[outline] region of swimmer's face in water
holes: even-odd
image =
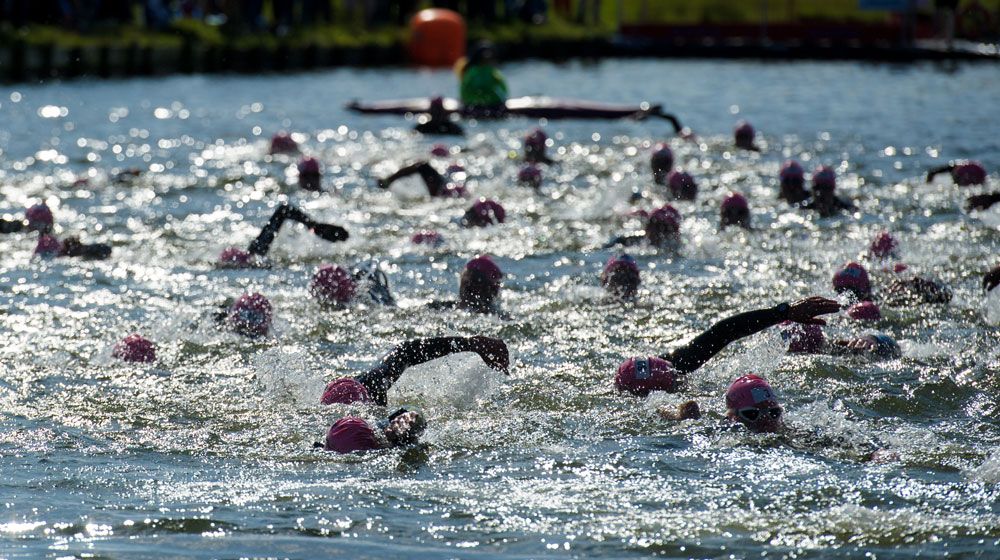
[[[751,431],[757,433],[772,433],[778,431],[783,425],[783,410],[779,404],[774,401],[769,401],[753,406],[736,409],[729,409],[727,416],[731,419],[737,421],[745,426]]]
[[[394,446],[401,446],[416,443],[426,427],[426,422],[421,414],[415,411],[405,411],[407,412],[398,413],[391,416],[388,423],[384,429],[384,433],[388,441]]]

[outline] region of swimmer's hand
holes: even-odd
[[[657,411],[663,419],[673,420],[700,419],[701,415],[699,406],[696,401],[691,400],[680,404],[674,409],[666,407],[660,407]]]
[[[841,309],[841,305],[837,302],[823,297],[813,296],[792,303],[788,309],[787,320],[803,324],[826,325],[826,321],[821,319],[816,318],[815,316],[836,313]]]
[[[509,352],[507,346],[502,339],[482,336],[474,336],[469,339],[470,349],[478,354],[486,364],[493,369],[509,374]]]
[[[321,223],[313,223],[311,227],[312,232],[317,236],[329,242],[336,242],[343,241],[349,238],[349,235],[346,229],[337,225]]]
[[[381,178],[377,180],[377,187],[384,190],[389,188],[390,184],[388,180],[386,179],[381,179]]]

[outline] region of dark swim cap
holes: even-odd
[[[891,337],[885,334],[879,333],[873,333],[864,337],[875,343],[875,347],[874,352],[876,356],[883,358],[897,358],[902,356],[902,352],[896,341]]]
[[[836,187],[836,172],[830,166],[820,166],[813,172],[812,182],[813,188],[817,189],[833,191]]]

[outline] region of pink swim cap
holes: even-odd
[[[484,276],[493,283],[499,283],[503,276],[503,272],[499,267],[492,259],[489,255],[483,255],[475,257],[466,263],[465,269],[476,272]]]
[[[250,266],[252,257],[249,252],[233,246],[223,249],[218,258],[217,266],[221,268],[244,268]]]
[[[340,266],[327,264],[321,266],[313,276],[310,283],[309,290],[310,294],[324,304],[343,304],[349,302],[355,295],[358,285],[349,272]]]
[[[745,196],[740,193],[732,192],[724,198],[721,204],[721,211],[749,211],[749,206],[748,201]]]
[[[859,297],[865,297],[870,294],[871,286],[868,274],[864,267],[855,262],[850,262],[836,272],[833,278],[833,288],[838,293],[848,290],[852,291]]]
[[[904,263],[896,263],[893,268],[893,272],[898,273],[904,272],[904,271],[908,270],[908,266]]]
[[[283,154],[292,153],[298,151],[298,144],[289,133],[283,131],[276,134],[272,137],[269,150],[269,154]]]
[[[542,153],[546,150],[546,146],[548,138],[545,132],[541,128],[536,128],[525,137],[524,142],[525,148],[536,153]]]
[[[836,173],[830,166],[820,166],[813,172],[812,183],[814,189],[820,189],[835,190],[836,186]]]
[[[481,199],[475,202],[466,214],[470,225],[478,227],[484,227],[496,223],[504,223],[505,219],[505,210],[500,204],[492,200],[486,199]]]
[[[341,453],[351,453],[361,451],[368,451],[380,449],[383,445],[369,424],[363,419],[356,417],[346,417],[340,419],[333,424],[328,431],[325,441],[324,450]]]
[[[823,347],[826,341],[825,334],[819,325],[811,325],[796,323],[789,321],[784,321],[781,325],[781,336],[788,344],[788,352],[793,353],[818,353]]]
[[[734,411],[744,408],[759,408],[763,405],[772,406],[779,406],[777,398],[771,387],[765,379],[755,374],[747,374],[736,379],[727,390],[725,399],[727,408]]]
[[[155,351],[155,345],[149,340],[138,334],[131,334],[120,341],[114,346],[112,356],[126,362],[141,363],[151,363],[156,360]]]
[[[676,208],[669,204],[665,204],[665,205],[655,210],[649,214],[649,219],[659,221],[672,222],[678,225],[682,218],[680,213]]]
[[[272,319],[272,306],[266,297],[259,293],[243,294],[230,308],[227,315],[227,322],[233,330],[246,336],[255,337],[266,335],[270,327]]]
[[[542,180],[542,174],[541,170],[537,165],[529,163],[521,167],[518,172],[518,182],[532,186],[534,188],[540,187]]]
[[[669,173],[667,177],[667,183],[673,197],[677,199],[686,200],[694,200],[697,195],[697,186],[693,177],[685,171],[681,170],[674,170]]]
[[[345,377],[334,380],[327,385],[321,398],[321,404],[327,405],[334,404],[340,404],[367,403],[371,402],[367,388],[354,378]]]
[[[848,308],[847,315],[851,318],[857,320],[877,321],[882,317],[878,305],[870,301],[864,301],[857,303]]]
[[[889,232],[882,231],[878,233],[871,243],[869,248],[869,252],[873,258],[883,259],[897,256],[898,242]]]
[[[435,231],[431,230],[424,230],[416,233],[411,237],[411,243],[416,244],[423,244],[437,247],[444,243],[444,239],[442,235]]]
[[[952,176],[955,183],[960,186],[966,186],[984,184],[986,181],[987,174],[985,169],[982,164],[977,161],[967,161],[956,164],[953,168]]]
[[[739,121],[734,129],[734,136],[737,146],[752,146],[755,135],[755,129],[749,122],[741,120]]]
[[[62,244],[55,236],[44,234],[39,237],[39,239],[34,250],[34,254],[41,257],[55,257],[59,256],[62,250]]]
[[[668,145],[664,143],[658,143],[653,148],[651,155],[651,166],[654,172],[661,171],[659,172],[670,170],[673,166],[674,160],[674,156],[672,151]]]
[[[28,208],[25,213],[28,224],[28,231],[48,231],[54,226],[54,218],[51,210],[45,203],[39,203]]]
[[[799,181],[804,180],[804,171],[801,165],[796,160],[788,160],[782,165],[779,175],[780,182],[794,181],[792,180]]]
[[[300,175],[318,175],[321,173],[319,161],[314,158],[307,156],[300,160],[297,165],[298,171]]]
[[[639,268],[634,258],[627,254],[621,254],[610,258],[607,262],[603,270],[604,274],[608,275],[613,273],[616,269],[624,269],[635,272],[637,275],[639,272]]]
[[[635,395],[645,397],[652,391],[658,391],[673,392],[677,390],[678,374],[670,362],[657,357],[648,357],[644,358],[634,357],[626,360],[619,366],[614,381],[617,391],[628,392]]]
[[[444,144],[437,143],[433,145],[430,152],[432,156],[439,157],[445,157],[449,156],[450,152],[449,148]]]

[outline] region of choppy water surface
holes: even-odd
[[[1000,535],[998,298],[985,301],[978,287],[983,271],[996,262],[1000,213],[967,214],[960,209],[969,189],[922,182],[924,169],[953,157],[976,157],[992,171],[1000,168],[999,74],[994,66],[963,67],[949,74],[932,67],[610,61],[593,66],[512,65],[506,70],[514,91],[616,101],[661,100],[699,134],[699,142],[669,141],[702,188],[698,203],[683,203],[685,246],[678,257],[640,248],[643,288],[637,304],[608,302],[596,284],[609,236],[639,225],[621,217],[634,187],[649,191],[648,207],[662,200],[648,173],[648,147],[671,132],[665,122],[547,123],[559,163],[547,169],[541,194],[514,185],[521,136],[537,123],[521,120],[472,126],[452,159],[468,168],[472,192],[504,202],[509,223],[481,231],[462,231],[453,222],[468,202],[428,200],[413,182],[387,193],[374,188],[374,178],[427,153],[432,141],[415,136],[402,118],[361,118],[342,111],[343,101],[451,92],[452,74],[378,70],[263,77],[195,77],[11,87],[0,94],[0,212],[14,215],[41,199],[54,206],[59,232],[114,244],[109,262],[33,261],[34,236],[12,235],[0,239],[0,415],[0,557],[319,557],[622,557],[654,554],[691,557],[828,557],[996,556]],[[890,311],[878,327],[900,339],[905,357],[876,365],[849,358],[784,356],[778,334],[769,331],[734,345],[694,375],[687,393],[636,400],[612,392],[613,369],[626,356],[664,350],[728,314],[812,294],[828,294],[834,267],[858,256],[883,226],[897,233],[908,265],[947,282],[956,293],[950,306]],[[375,418],[382,410],[318,406],[324,380],[365,369],[393,345],[413,336],[488,334],[506,339],[515,360],[509,380],[494,374],[473,355],[460,355],[407,372],[390,399],[420,404],[431,418],[426,449],[343,457],[310,449],[334,419],[348,411]],[[292,226],[282,232],[272,252],[276,267],[263,271],[218,271],[211,264],[224,245],[245,245],[282,199],[351,230],[350,242],[331,246]],[[308,278],[321,262],[351,264],[374,256],[383,260],[400,307],[322,311],[307,295]],[[789,211],[775,200],[777,168],[786,156],[838,167],[842,193],[858,202],[858,213],[825,220]],[[749,370],[766,374],[785,401],[789,424],[816,437],[759,436],[725,429],[723,393],[729,380]],[[428,311],[425,302],[454,296],[462,263],[478,252],[491,252],[506,272],[504,303],[513,320]],[[213,329],[207,312],[246,290],[263,291],[277,307],[273,336],[255,343]],[[299,132],[305,151],[323,160],[329,193],[307,194],[295,187],[294,159],[266,156],[266,139],[280,128]],[[717,203],[730,188],[751,196],[755,232],[717,231]],[[160,360],[153,366],[127,366],[110,358],[114,341],[136,330],[157,341]],[[730,151],[730,129],[738,118],[750,119],[762,133],[762,154]],[[656,408],[695,397],[707,413],[702,420],[675,424],[658,418]],[[442,230],[449,242],[439,250],[413,248],[408,236],[426,226]],[[827,332],[835,337],[868,332],[844,317],[834,317]],[[144,172],[132,181],[113,179],[130,167]],[[873,448],[886,460],[868,461]]]

